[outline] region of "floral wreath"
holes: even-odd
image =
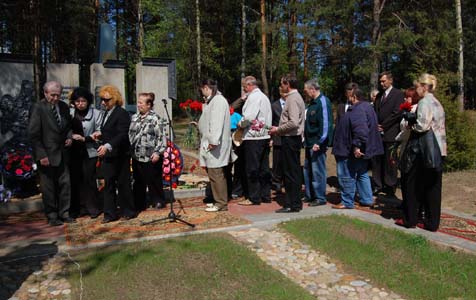
[[[32,148],[22,143],[18,143],[11,146],[6,146],[1,150],[0,155],[0,170],[3,176],[8,178],[12,178],[22,180],[28,179],[32,177],[37,168],[32,156]]]
[[[162,177],[164,186],[169,186],[172,181],[172,188],[176,188],[178,184],[179,178],[182,174],[184,165],[182,153],[177,145],[169,140],[167,140],[167,147],[163,155],[164,157],[162,167]]]

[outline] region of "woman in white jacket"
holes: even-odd
[[[200,166],[206,167],[210,182],[215,204],[206,208],[207,212],[215,212],[227,210],[228,195],[226,178],[225,173],[225,167],[229,164],[232,143],[231,138],[230,122],[229,105],[227,101],[218,91],[216,81],[209,79],[203,81],[200,87],[201,92],[205,99],[198,125],[201,137],[200,148]]]

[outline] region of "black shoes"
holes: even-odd
[[[51,226],[59,226],[63,225],[63,221],[62,221],[58,219],[50,219],[49,221],[48,219],[48,224]]]
[[[76,219],[69,217],[64,217],[66,218],[62,218],[63,223],[75,223],[77,222]]]
[[[137,214],[132,214],[134,215],[128,215],[121,217],[125,220],[129,220],[133,219],[137,217]]]
[[[112,218],[108,217],[106,217],[100,222],[103,224],[109,223],[112,222],[119,220],[119,218],[117,217]]]
[[[166,204],[159,202],[153,207],[156,209],[161,209],[166,207]]]
[[[277,213],[287,213],[300,212],[301,209],[297,208],[288,208],[284,207],[275,211]]]
[[[311,207],[326,205],[326,202],[321,202],[318,200],[314,200],[310,202],[309,202],[308,206]]]
[[[90,218],[93,219],[95,219],[99,217],[100,213],[96,213],[98,214],[91,214]]]

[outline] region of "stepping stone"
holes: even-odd
[[[367,283],[367,282],[359,280],[355,280],[355,281],[350,282],[350,286],[351,285],[355,287],[361,287],[368,284]]]

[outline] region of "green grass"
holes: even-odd
[[[201,235],[160,241],[117,246],[77,253],[74,258],[80,263],[83,274],[84,288],[83,299],[142,299],[261,299],[314,299],[311,295],[260,260],[253,252],[237,243],[227,235]],[[73,285],[73,299],[79,299],[79,275],[74,265],[70,265],[68,279]]]
[[[370,279],[379,286],[384,286],[410,299],[447,299],[453,297],[460,299],[476,299],[476,256],[437,248],[422,237],[386,228],[355,219],[336,215],[331,215],[314,219],[304,219],[283,224],[282,227],[300,240],[338,260],[350,271]]]

